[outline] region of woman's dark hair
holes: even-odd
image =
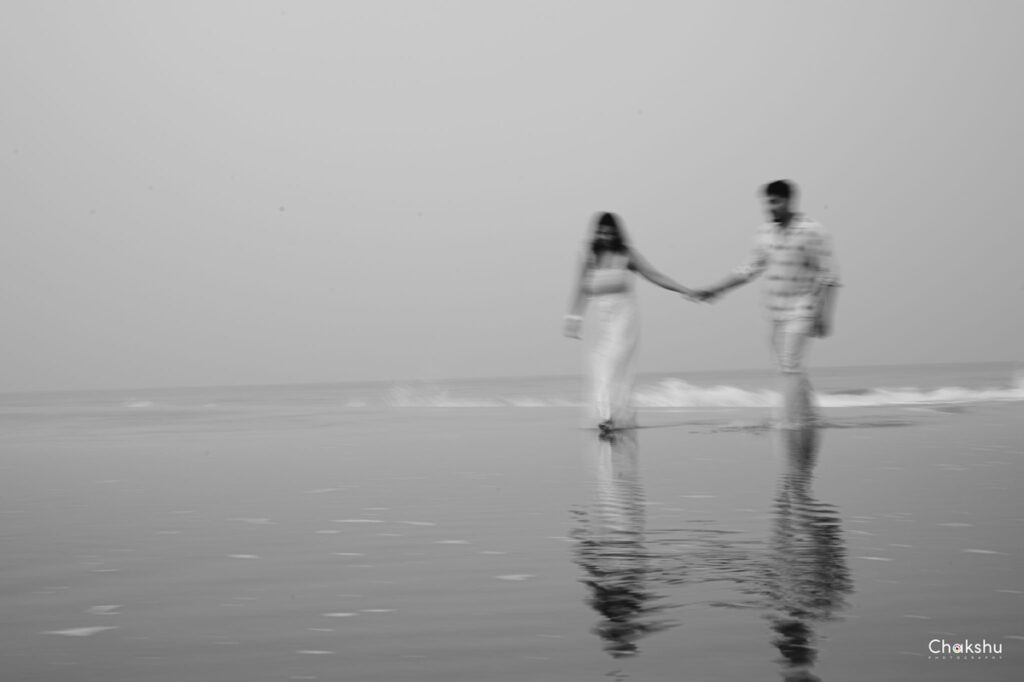
[[[767,197],[778,197],[784,199],[791,199],[796,193],[795,184],[788,180],[775,180],[764,185],[763,190],[763,194]]]
[[[602,251],[606,250],[618,253],[627,253],[629,249],[619,218],[616,214],[608,212],[603,212],[598,215],[595,221],[590,248],[592,254],[596,259]],[[610,244],[605,244],[596,239],[597,230],[602,227],[609,227],[613,232],[613,238]]]

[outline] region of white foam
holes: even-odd
[[[877,407],[895,405],[908,407],[966,403],[1024,401],[1024,374],[1015,377],[1010,387],[968,388],[953,386],[930,389],[911,387],[870,387],[852,392],[820,393],[817,397],[819,404],[826,408]],[[669,378],[649,386],[639,388],[634,395],[635,404],[642,409],[731,407],[736,408],[769,408],[781,403],[779,391],[770,388],[749,389],[728,385],[703,386],[690,383],[680,378]],[[503,395],[456,396],[448,389],[437,386],[394,386],[382,400],[387,406],[407,408],[485,408],[506,407],[529,408],[560,407],[581,407],[581,399],[568,399],[564,396]]]
[[[779,401],[779,394],[775,391],[765,389],[756,391],[746,390],[731,386],[700,387],[679,379],[667,379],[650,388],[640,390],[635,393],[634,398],[638,407],[658,408],[669,407],[771,407]]]
[[[830,393],[818,394],[817,399],[820,405],[827,408],[872,407],[895,405],[923,405],[1018,401],[1024,400],[1024,381],[1017,379],[1014,385],[1008,388],[973,389],[958,387],[949,387],[927,390],[912,387],[902,388],[881,387],[853,393]],[[638,406],[651,408],[678,407],[773,407],[780,403],[780,394],[773,390],[748,390],[730,386],[699,387],[679,379],[666,379],[653,387],[636,392],[635,398]]]

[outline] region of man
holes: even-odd
[[[775,180],[762,188],[764,205],[769,221],[758,228],[752,252],[747,262],[718,284],[695,294],[701,300],[710,300],[763,274],[766,278],[765,301],[771,324],[771,344],[782,378],[783,410],[781,427],[798,428],[812,424],[816,419],[811,387],[803,366],[804,354],[810,337],[827,337],[831,331],[835,289],[839,285],[837,269],[832,254],[830,240],[821,225],[795,212],[796,187],[789,180]]]

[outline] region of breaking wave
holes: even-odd
[[[863,388],[817,393],[818,404],[826,408],[839,408],[936,405],[1024,401],[1024,377],[1017,377],[1014,385],[1008,387],[968,388],[954,386],[931,389],[896,387]],[[667,379],[652,385],[638,388],[635,394],[636,405],[641,409],[676,408],[759,408],[776,406],[780,401],[779,392],[769,389],[748,389],[728,385],[706,386],[695,385],[680,379]],[[436,388],[398,386],[392,388],[383,401],[387,406],[405,408],[489,408],[512,407],[534,408],[551,407],[578,407],[582,405],[581,398],[562,395],[531,396],[527,395],[466,395],[464,391]],[[349,406],[364,405],[375,401],[352,401]]]
[[[864,389],[819,393],[816,398],[822,407],[834,408],[925,405],[1020,401],[1024,400],[1024,381],[1018,379],[1015,386],[1004,388],[973,389],[958,387],[946,387],[929,390],[914,388],[886,388]],[[779,393],[773,390],[747,390],[729,386],[702,387],[693,385],[681,380],[671,379],[662,382],[653,388],[636,392],[636,400],[639,407],[769,407],[778,404],[781,399]]]

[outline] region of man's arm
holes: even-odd
[[[716,284],[694,293],[699,300],[712,300],[734,288],[745,284],[759,276],[765,269],[767,265],[767,253],[762,242],[760,232],[755,238],[754,244],[746,263],[734,269],[732,273]]]
[[[832,323],[835,304],[835,300],[837,293],[837,286],[831,285],[826,285],[820,290],[817,297],[817,308],[813,330],[813,336],[821,338],[827,337],[832,333],[833,323]]]
[[[718,297],[732,289],[747,283],[755,277],[734,272],[713,286],[695,292],[695,295],[701,300],[711,300]]]
[[[823,338],[828,336],[832,333],[835,302],[838,287],[840,286],[838,268],[834,255],[831,238],[819,225],[817,237],[815,241],[815,258],[818,271],[816,279],[816,288],[815,295],[817,306],[813,331],[814,336]]]

